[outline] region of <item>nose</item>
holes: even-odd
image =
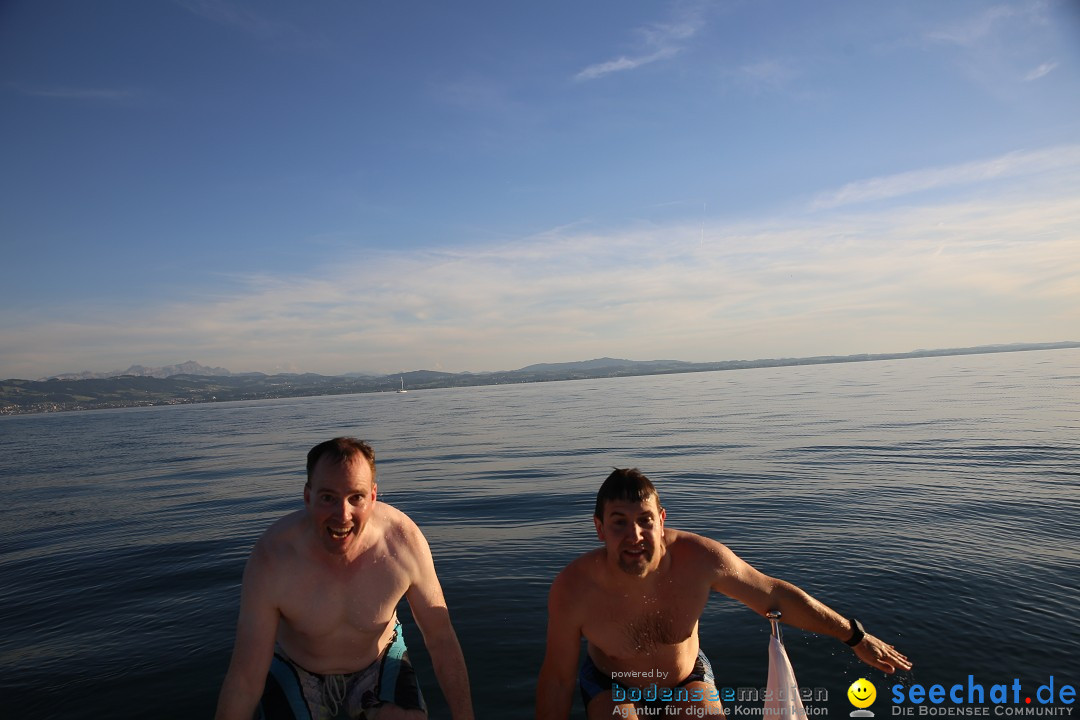
[[[335,506],[333,513],[334,518],[343,520],[347,518],[348,514],[348,506],[347,502],[343,502]]]

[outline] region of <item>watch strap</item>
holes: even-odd
[[[861,622],[855,618],[847,618],[852,628],[852,636],[843,642],[849,646],[853,647],[859,644],[865,637],[865,630]]]

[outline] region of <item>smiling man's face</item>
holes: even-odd
[[[324,458],[319,461],[313,470],[309,484],[305,486],[304,500],[309,519],[322,547],[332,554],[349,556],[350,551],[360,547],[360,536],[374,509],[377,491],[370,464],[363,456],[340,463]]]
[[[642,578],[658,566],[663,539],[665,511],[659,507],[657,497],[653,495],[642,501],[610,500],[604,504],[603,519],[594,518],[598,538],[605,543],[609,560],[613,560],[622,571]]]

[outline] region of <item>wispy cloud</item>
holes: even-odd
[[[956,22],[949,26],[926,32],[927,39],[934,41],[970,47],[986,38],[1003,22],[1016,16],[1019,11],[1015,8],[1004,5],[997,5],[988,8],[976,15]]]
[[[826,209],[853,204],[894,198],[930,190],[960,186],[975,183],[1041,173],[1060,168],[1080,166],[1080,144],[1036,151],[1011,153],[992,159],[941,167],[918,170],[858,181],[818,196],[812,203],[812,209]]]
[[[789,63],[779,59],[771,58],[740,66],[734,73],[736,77],[744,83],[748,84],[755,88],[766,89],[775,89],[780,88],[788,84],[800,74],[799,70]]]
[[[602,234],[574,226],[501,246],[477,245],[439,251],[384,252],[303,276],[265,275],[237,278],[238,287],[211,299],[142,308],[65,308],[63,318],[0,312],[5,341],[0,351],[0,367],[24,367],[35,377],[48,373],[190,359],[243,371],[288,366],[323,372],[428,368],[456,371],[515,368],[531,363],[612,355],[643,359],[662,357],[696,360],[882,351],[1011,341],[1071,339],[1080,323],[1080,196],[1063,186],[1055,194],[1027,193],[1017,186],[970,201],[773,220],[704,226],[694,221]]]
[[[678,48],[665,48],[651,54],[632,57],[621,56],[619,58],[589,66],[575,75],[575,80],[583,81],[596,79],[613,73],[635,69],[674,55],[678,52]]]
[[[235,3],[224,0],[175,0],[179,5],[192,13],[217,24],[233,28],[262,40],[280,42],[294,46],[307,47],[322,46],[321,42],[316,40],[303,30],[294,25],[277,19],[273,19]]]
[[[1047,75],[1056,69],[1058,66],[1058,62],[1048,62],[1042,64],[1027,74],[1023,79],[1027,82],[1031,82]]]
[[[691,14],[676,22],[646,26],[636,31],[640,38],[639,51],[631,55],[621,55],[617,58],[588,66],[575,75],[574,79],[578,81],[594,80],[614,73],[628,71],[672,57],[682,51],[686,42],[699,32],[704,23],[700,15]]]
[[[1052,18],[1053,5],[1043,0],[1020,0],[987,7],[978,13],[956,21],[950,25],[924,33],[924,39],[933,45],[951,49],[955,52],[954,61],[959,71],[983,88],[989,94],[1007,102],[1018,102],[1019,98],[1012,91],[1018,83],[1037,80],[1055,69],[1056,63],[1046,62],[1031,70],[1034,59],[1045,54],[1046,47],[1056,42],[1055,22]]]

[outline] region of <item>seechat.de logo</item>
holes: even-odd
[[[1071,716],[1076,698],[1076,688],[1051,676],[1032,693],[1025,692],[1019,678],[1012,678],[1010,682],[985,685],[977,681],[973,675],[967,675],[967,681],[948,685],[934,684],[928,687],[922,684],[903,685],[897,684],[891,687],[892,715],[910,716]]]

